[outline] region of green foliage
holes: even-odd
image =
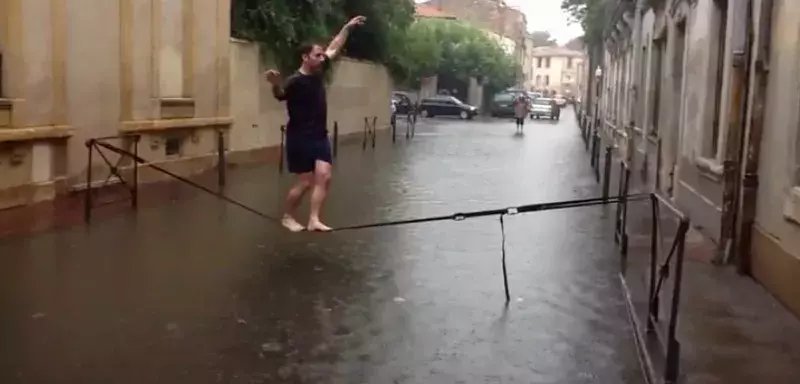
[[[584,32],[584,43],[588,46],[596,46],[602,44],[605,25],[605,14],[606,0],[562,0],[561,8],[568,14],[573,21],[581,24]]]
[[[500,45],[480,30],[459,22],[448,20],[425,19],[414,21],[414,6],[412,0],[232,0],[232,36],[258,42],[264,47],[262,51],[270,55],[266,60],[277,65],[281,71],[290,71],[299,67],[300,55],[295,51],[300,45],[312,42],[326,44],[350,18],[359,15],[367,16],[367,24],[353,30],[343,51],[347,56],[386,64],[396,80],[416,87],[421,79],[444,72],[465,81],[470,77],[485,78],[491,86],[502,88],[513,84],[519,70],[513,59],[504,52]]]
[[[533,47],[548,46],[558,46],[557,42],[548,31],[535,31],[530,34],[530,37],[533,42]]]
[[[401,0],[232,0],[232,32],[233,36],[259,42],[271,56],[270,59],[282,70],[286,71],[296,69],[301,59],[296,49],[303,44],[312,43],[326,44],[349,19],[357,15],[365,15],[369,22],[353,31],[345,47],[345,52],[350,57],[384,63],[390,62],[394,51],[403,44],[402,40],[406,30],[413,20],[414,7],[411,1]]]
[[[517,65],[512,57],[506,54],[500,44],[478,29],[456,21],[435,19],[420,19],[407,30],[404,48],[397,53],[393,72],[401,75],[400,80],[415,87],[422,78],[443,74],[465,82],[471,77],[486,79],[488,84],[502,88],[513,84],[518,71]]]

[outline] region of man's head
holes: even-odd
[[[310,44],[300,47],[300,53],[302,61],[302,67],[306,70],[313,73],[320,70],[325,60],[325,51],[324,47],[318,44]]]

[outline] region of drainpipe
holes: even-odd
[[[736,228],[737,195],[739,184],[740,163],[746,111],[748,76],[747,70],[748,64],[748,33],[747,28],[748,0],[733,0],[732,19],[733,31],[731,40],[732,44],[733,65],[731,79],[731,91],[728,131],[723,166],[723,186],[720,244],[723,250],[714,261],[718,264],[729,262],[733,250]]]
[[[753,99],[750,109],[750,127],[745,136],[743,148],[741,183],[739,195],[739,201],[736,240],[733,257],[737,263],[737,269],[740,274],[751,274],[751,260],[752,228],[755,220],[757,197],[759,160],[764,121],[764,110],[768,81],[771,34],[772,30],[772,22],[773,0],[762,0],[759,18],[757,22],[758,32],[758,39],[756,43],[753,74],[754,78]],[[752,28],[755,20],[748,23]],[[750,15],[751,19],[753,15],[751,7]],[[750,0],[750,7],[755,6]]]
[[[630,89],[629,104],[626,119],[628,123],[626,128],[627,140],[626,161],[629,167],[633,170],[634,166],[633,161],[636,145],[634,127],[635,123],[634,119],[637,101],[641,96],[639,90],[643,88],[643,84],[636,84],[641,78],[638,74],[641,67],[640,63],[643,58],[641,53],[642,41],[642,17],[645,0],[637,0],[635,9],[633,43],[633,57],[628,69]]]

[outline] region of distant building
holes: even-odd
[[[429,18],[440,19],[457,20],[456,16],[449,14],[440,10],[436,7],[426,4],[415,4],[415,16],[418,18]]]
[[[532,49],[530,64],[530,83],[525,85],[532,90],[553,92],[568,96],[578,96],[584,76],[584,68],[585,56],[583,52],[561,47],[538,47]]]

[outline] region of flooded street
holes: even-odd
[[[501,235],[498,217],[320,234],[290,234],[253,214],[206,195],[192,194],[178,201],[114,219],[94,222],[91,228],[77,228],[23,238],[0,240],[0,383],[641,383],[642,377],[618,277],[619,261],[612,241],[611,208],[595,207],[507,216],[505,230],[511,303],[505,304],[501,263]],[[460,121],[436,118],[419,124],[416,137],[407,142],[401,122],[394,146],[388,132],[379,132],[377,148],[361,151],[360,143],[341,147],[324,219],[333,227],[596,196],[600,195],[571,110],[568,106],[559,122],[527,121],[524,136],[516,136],[511,120]],[[278,216],[291,175],[279,176],[273,164],[231,170],[226,194],[262,211]]]

